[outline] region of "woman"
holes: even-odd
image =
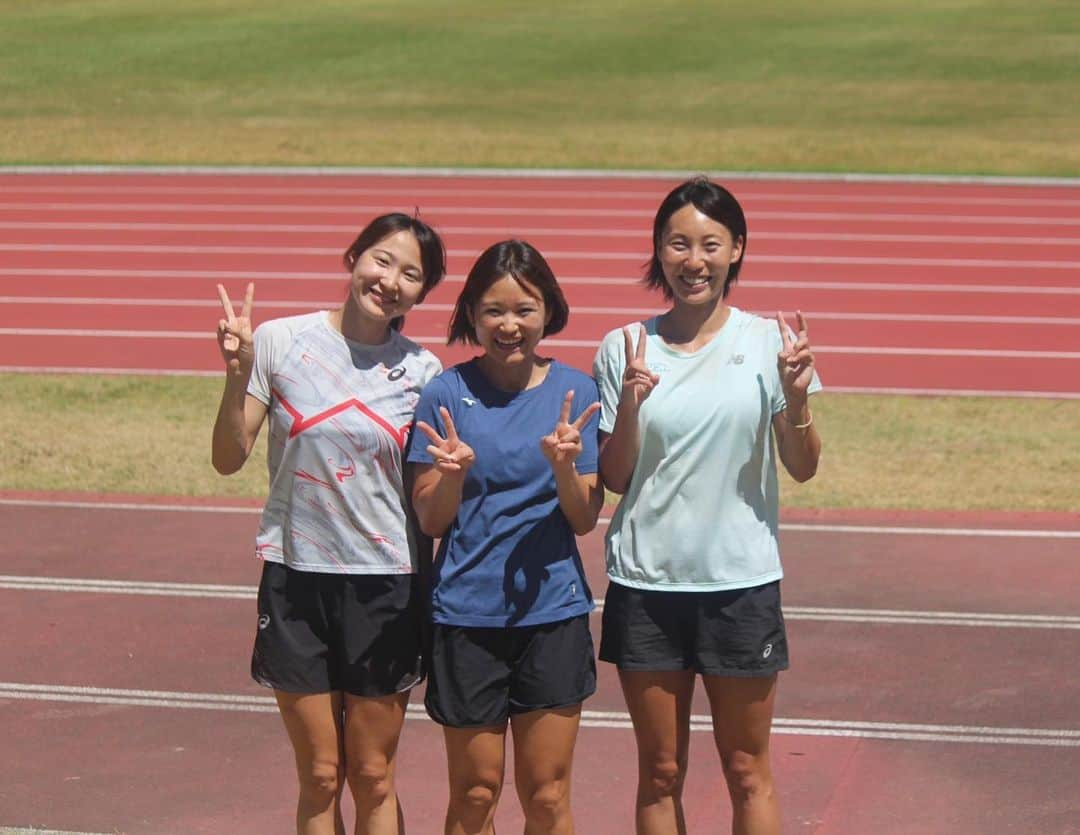
[[[479,345],[483,355],[445,371],[424,390],[417,412],[417,426],[431,442],[425,449],[418,434],[407,458],[414,469],[413,502],[423,532],[443,538],[436,558],[431,602],[434,625],[426,706],[430,716],[443,726],[451,786],[445,833],[490,833],[503,778],[506,726],[513,731],[516,786],[529,833],[572,834],[570,803],[571,762],[583,700],[595,691],[595,665],[587,615],[594,607],[574,537],[594,528],[604,499],[597,471],[596,416],[599,406],[595,384],[586,374],[536,354],[541,337],[561,331],[569,310],[554,275],[540,253],[527,243],[511,240],[493,245],[479,257],[469,274],[452,316],[449,341]]]
[[[769,762],[769,739],[778,670],[787,668],[788,656],[779,595],[778,493],[774,448],[787,471],[799,482],[814,476],[821,448],[807,396],[819,388],[803,316],[798,313],[799,333],[793,338],[779,313],[775,321],[750,315],[726,303],[746,249],[747,229],[742,209],[730,192],[702,177],[681,184],[664,199],[655,217],[647,285],[662,292],[671,309],[634,327],[613,331],[604,338],[593,368],[601,390],[601,473],[606,487],[623,495],[607,533],[606,556],[610,585],[605,601],[600,659],[616,664],[640,751],[635,823],[639,835],[686,833],[680,798],[686,771],[691,700],[697,674],[701,674],[711,707],[714,735],[733,805],[733,833],[773,835],[781,830]]]
[[[256,539],[256,553],[264,562],[258,598],[259,619],[251,667],[255,680],[272,688],[294,751],[300,788],[295,827],[304,835],[344,833],[339,796],[347,781],[357,809],[355,832],[381,835],[405,831],[394,787],[394,757],[411,687],[421,681],[422,598],[417,580],[419,538],[409,521],[402,472],[404,450],[421,388],[442,369],[434,355],[399,334],[404,315],[443,278],[445,257],[441,239],[427,224],[403,214],[387,214],[370,221],[343,256],[350,275],[347,297],[338,309],[268,321],[251,334],[254,285],[249,285],[238,317],[223,287],[218,287],[225,315],[218,325],[218,340],[226,368],[225,387],[213,434],[213,464],[222,475],[238,471],[249,456],[262,425],[268,418],[270,490]]]

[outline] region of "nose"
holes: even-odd
[[[692,268],[702,266],[705,264],[705,256],[703,250],[696,247],[692,247],[687,251],[686,262],[687,266]]]

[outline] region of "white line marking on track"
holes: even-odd
[[[861,525],[818,523],[780,523],[780,531],[892,535],[922,535],[1021,538],[1080,539],[1080,529],[967,528],[949,527]],[[263,507],[254,505],[248,506],[226,505],[107,501],[14,498],[2,497],[0,506],[24,507],[152,512],[189,512],[260,515]],[[599,526],[607,526],[613,517],[603,516],[598,519]]]
[[[835,622],[903,624],[911,625],[1007,628],[1080,629],[1080,617],[1044,615],[862,609],[784,606],[784,614],[788,619]],[[207,599],[257,599],[257,587],[251,586],[175,583],[169,582],[64,578],[18,575],[0,575],[0,589],[20,591],[39,591],[184,597]],[[597,612],[602,611],[605,599],[596,599]]]
[[[813,349],[820,354],[893,355],[938,357],[942,356],[961,357],[1067,360],[1080,359],[1080,352],[1008,350],[960,348],[902,347],[878,346],[842,346],[818,345]],[[212,340],[216,335],[211,331],[178,331],[114,329],[46,328],[12,328],[0,327],[0,336],[36,336],[89,338]],[[545,345],[552,347],[577,348],[596,348],[596,339],[566,339],[552,338],[545,340]],[[445,337],[441,335],[424,335],[410,334],[410,339],[421,344],[445,345]]]
[[[773,720],[774,733],[798,735],[868,738],[904,741],[948,742],[1063,747],[1080,747],[1080,731],[1072,729],[947,725],[789,718],[779,716]],[[124,689],[0,682],[0,699],[73,702],[181,709],[196,709],[259,713],[276,713],[278,709],[273,697],[249,695]],[[624,712],[583,710],[581,725],[592,728],[631,728],[629,713]],[[693,714],[690,718],[692,731],[711,732],[710,716]],[[406,714],[409,719],[429,721],[421,705],[409,705]]]
[[[301,224],[124,222],[0,221],[0,229],[21,230],[113,231],[253,233],[336,234],[351,235],[357,231],[355,225],[333,224]],[[765,240],[831,242],[913,243],[1034,246],[1080,246],[1080,238],[1058,237],[909,234],[822,232],[789,232],[764,230],[754,232],[754,242]],[[583,237],[598,239],[619,238],[647,239],[651,233],[646,223],[639,229],[619,229],[604,227],[539,227],[513,226],[514,233],[522,236]],[[444,235],[490,235],[505,231],[505,224],[485,226],[465,226],[443,225],[438,230]]]
[[[147,270],[55,268],[0,268],[0,276],[27,277],[43,279],[94,278],[122,279],[127,278],[159,279],[222,280],[254,281],[276,280],[293,282],[302,281],[331,281],[342,287],[346,276],[337,272],[306,272],[194,270]],[[827,290],[870,292],[1008,294],[1015,295],[1017,289],[1014,284],[965,284],[874,282],[856,281],[784,280],[755,280],[749,288]],[[637,279],[631,277],[562,276],[558,279],[562,285],[633,285]],[[1080,295],[1080,286],[1048,286],[1032,285],[1023,287],[1025,295]],[[451,274],[444,280],[449,283],[464,283],[464,276]]]
[[[1080,270],[1080,261],[1072,260],[874,257],[797,255],[747,255],[747,262],[808,265],[907,266],[911,267],[930,266],[948,268]],[[245,254],[265,256],[276,255],[340,255],[340,247],[290,247],[223,245],[60,244],[40,243],[0,243],[0,251],[41,253],[50,252],[173,254]],[[544,254],[549,259],[561,258],[572,260],[628,261],[638,265],[647,261],[647,253],[587,251],[549,251]],[[448,257],[474,258],[476,253],[472,250],[448,249]]]
[[[1004,316],[933,314],[906,314],[816,311],[804,309],[803,313],[810,319],[830,321],[892,321],[897,322],[1073,326],[1080,325],[1080,317]],[[24,304],[58,306],[66,305],[73,306],[136,307],[145,308],[162,307],[221,308],[220,300],[201,299],[163,298],[39,296],[0,296],[0,304]],[[575,315],[650,317],[663,312],[663,307],[604,307],[573,305],[572,310]],[[326,310],[340,305],[340,299],[324,300],[261,300],[258,307],[270,309]],[[422,311],[447,312],[454,310],[454,305],[426,302]],[[749,312],[767,318],[770,312],[749,310]]]

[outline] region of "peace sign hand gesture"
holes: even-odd
[[[782,313],[778,311],[776,317],[783,344],[782,350],[778,354],[778,370],[785,397],[788,402],[805,403],[808,389],[813,377],[814,359],[810,347],[806,320],[800,311],[796,311],[798,329],[796,341],[792,343],[787,324]]]
[[[425,448],[434,460],[435,469],[444,474],[458,474],[463,476],[475,461],[475,454],[473,449],[458,437],[455,425],[447,407],[439,407],[439,412],[446,427],[446,437],[442,436],[430,425],[423,421],[417,421],[416,425],[428,438],[432,443]]]
[[[229,375],[240,374],[249,375],[253,364],[254,355],[251,317],[254,293],[254,283],[249,283],[246,288],[244,300],[240,315],[236,316],[232,303],[223,285],[218,284],[217,289],[225,317],[219,320],[217,328],[217,341]]]
[[[575,421],[569,422],[574,394],[572,389],[565,394],[558,422],[551,433],[540,439],[541,452],[553,467],[572,465],[583,449],[581,430],[592,416],[600,409],[600,402],[595,402],[589,405]]]
[[[629,327],[623,327],[625,355],[625,365],[621,397],[622,402],[638,409],[660,380],[659,376],[649,371],[645,363],[646,343],[646,329],[644,324],[640,324],[637,344],[635,348]]]

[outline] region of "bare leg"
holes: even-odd
[[[299,786],[299,795],[296,817],[297,835],[346,835],[340,809],[340,794],[343,786],[342,699],[340,692],[317,694],[299,694],[275,691],[279,709],[294,750]]]
[[[572,759],[578,731],[581,708],[579,704],[566,708],[536,711],[516,715],[511,718],[515,757],[515,783],[526,821],[524,831],[525,835],[573,835],[574,829],[570,804]]]
[[[715,739],[733,806],[733,835],[780,835],[779,807],[775,793],[769,758],[769,744],[777,680],[775,675],[768,678],[737,678],[705,676],[704,681],[711,707]]]
[[[633,671],[620,670],[619,675],[624,695],[633,724],[638,748],[638,780],[635,821],[637,835],[687,835],[682,804],[682,794],[688,759],[690,711],[695,681],[694,671]]]
[[[447,752],[449,783],[449,803],[445,825],[445,835],[494,835],[493,820],[503,783],[505,754],[506,725],[499,727],[477,728],[444,728],[444,738]]]
[[[355,835],[404,835],[403,819],[395,787],[395,757],[409,696],[407,692],[378,698],[363,698],[348,694],[344,695],[345,718],[344,725],[345,774],[357,808]]]

